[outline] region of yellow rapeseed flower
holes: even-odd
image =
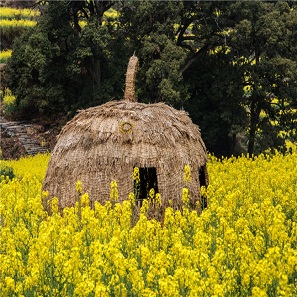
[[[209,205],[201,214],[184,207],[181,211],[166,207],[163,220],[148,219],[150,199],[144,199],[138,220],[130,220],[136,207],[130,201],[134,201],[134,193],[129,195],[129,200],[119,203],[113,198],[118,196],[116,182],[111,185],[111,199],[102,205],[93,196],[94,208],[88,205],[88,194],[83,194],[82,184],[78,188],[80,204],[58,211],[58,199],[53,199],[51,204],[53,214],[49,215],[44,209],[42,201],[48,198],[48,193],[42,193],[42,183],[49,158],[48,154],[25,158],[15,161],[0,161],[3,165],[11,167],[15,175],[13,179],[4,176],[0,181],[0,261],[1,265],[0,282],[0,291],[3,296],[127,296],[257,296],[296,296],[297,234],[297,198],[296,194],[297,152],[284,155],[256,156],[252,159],[247,157],[217,159],[210,155],[208,165],[211,183],[207,189]],[[185,206],[190,200],[189,190],[186,186],[181,196]],[[158,193],[154,193],[154,201],[160,198]],[[207,190],[202,188],[201,193]]]
[[[189,205],[190,200],[189,191],[187,188],[183,188],[182,191],[182,201],[185,206],[188,207]]]
[[[82,183],[79,179],[76,183],[76,192],[80,195],[81,195],[83,191],[82,184]]]
[[[191,183],[192,178],[191,173],[191,169],[189,165],[185,165],[184,168],[184,180],[186,184],[187,185],[190,181]]]
[[[119,197],[118,192],[118,186],[116,181],[114,179],[110,184],[110,200],[114,202],[118,200]]]
[[[139,169],[138,167],[134,167],[133,172],[133,179],[136,185],[139,185],[140,183],[140,176]]]

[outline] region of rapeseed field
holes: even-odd
[[[52,214],[48,215],[43,206],[47,194],[40,191],[49,155],[40,155],[15,161],[2,161],[2,165],[11,167],[15,176],[12,180],[2,175],[0,189],[0,226],[1,230],[0,259],[0,296],[148,296],[211,296],[215,297],[230,296],[281,296],[292,297],[297,295],[297,153],[294,149],[291,154],[268,154],[250,158],[245,157],[217,159],[210,155],[208,165],[210,186],[202,191],[208,198],[208,208],[199,216],[185,205],[180,212],[167,207],[163,224],[147,218],[145,202],[137,224],[130,226],[133,198],[120,204],[113,200],[103,205],[96,203],[93,210],[88,206],[88,194],[81,192],[81,184],[77,183],[77,193],[80,200],[75,207],[64,209],[62,213],[58,212],[56,198],[51,203]],[[116,183],[113,182],[111,199],[116,197]]]

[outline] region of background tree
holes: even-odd
[[[217,22],[217,14],[218,8],[223,4],[216,2],[205,2],[183,1],[174,2],[150,1],[126,1],[122,3],[120,13],[120,26],[134,46],[140,57],[141,71],[139,78],[142,97],[150,101],[164,101],[180,107],[184,105],[190,95],[184,80],[184,75],[189,68],[199,59],[203,58],[207,53],[218,46],[224,44],[224,37],[220,32],[222,29]]]
[[[99,104],[111,99],[122,99],[127,61],[134,51],[140,60],[140,68],[137,77],[137,91],[139,99],[146,102],[162,101],[179,108],[187,109],[193,119],[201,128],[208,149],[218,155],[240,154],[241,152],[258,153],[269,147],[281,147],[285,139],[280,133],[291,139],[296,136],[297,60],[297,10],[295,2],[278,1],[274,2],[256,1],[251,2],[197,1],[95,1],[49,1],[38,25],[15,42],[12,59],[10,63],[11,75],[10,85],[17,97],[18,105],[23,114],[31,117],[41,115],[57,116],[59,110],[71,117],[77,109]],[[104,13],[111,7],[116,7],[119,17],[109,20]]]
[[[284,139],[279,137],[280,129],[288,132],[287,128],[292,129],[292,112],[289,110],[296,104],[297,92],[296,84],[297,80],[297,70],[296,66],[297,58],[296,42],[297,42],[296,28],[297,24],[296,9],[291,8],[287,2],[280,1],[276,2],[268,2],[259,1],[255,2],[237,2],[232,4],[228,18],[233,19],[235,23],[234,27],[229,36],[233,59],[236,67],[242,67],[244,76],[242,78],[244,86],[249,87],[243,98],[243,102],[246,107],[247,113],[249,117],[248,136],[248,153],[254,153],[256,138],[262,134],[262,138],[266,143],[257,141],[261,151],[262,150],[272,145],[281,145]],[[265,141],[270,137],[270,143]]]
[[[185,108],[189,110],[192,118],[205,132],[204,138],[209,149],[213,151],[228,155],[235,152],[236,135],[244,130],[246,118],[241,101],[243,94],[241,69],[233,67],[231,54],[226,55],[229,50],[226,41],[227,32],[232,22],[226,17],[221,17],[220,11],[229,9],[230,5],[226,3],[216,2],[201,2],[183,1],[166,3],[162,2],[140,1],[142,2],[125,2],[122,8],[120,22],[124,32],[132,41],[140,57],[140,63],[141,69],[138,78],[139,90],[139,97],[151,102],[158,101],[164,101],[178,108]]]
[[[127,58],[123,49],[125,42],[119,35],[111,39],[117,27],[109,25],[109,19],[105,17],[105,25],[102,27],[102,14],[111,6],[111,2],[98,3],[87,1],[49,1],[37,26],[16,40],[13,49],[13,55],[9,64],[10,72],[10,87],[17,97],[17,103],[23,117],[50,116],[59,116],[59,113],[69,113],[70,117],[77,109],[102,103],[112,98],[122,96],[122,87],[124,83],[122,72],[112,70],[120,68],[122,59],[126,63]]]
[[[203,134],[203,138],[211,152],[217,155],[222,155],[226,156],[243,153],[245,144],[239,144],[244,137],[244,130],[248,123],[246,111],[242,103],[242,99],[244,92],[241,79],[242,75],[241,69],[233,66],[230,62],[230,54],[223,51],[215,53],[210,53],[202,59],[197,60],[187,72],[185,79],[189,84],[189,90],[191,94],[187,107],[194,122],[198,123]]]

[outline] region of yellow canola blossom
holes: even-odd
[[[12,50],[2,50],[4,51],[0,51],[0,62],[3,63],[7,62],[11,56],[12,54]]]
[[[32,18],[36,17],[40,15],[40,13],[38,10],[28,9],[21,9],[9,7],[0,7],[0,14],[1,18],[5,19],[10,18]]]
[[[143,296],[151,297],[172,296],[239,296],[297,296],[297,154],[295,149],[291,154],[262,155],[251,158],[242,157],[217,159],[210,155],[208,165],[210,184],[208,188],[203,190],[208,199],[209,205],[200,216],[186,206],[177,211],[167,207],[163,223],[146,217],[145,210],[141,212],[138,221],[131,225],[134,204],[132,194],[128,201],[117,203],[117,184],[111,181],[111,199],[103,205],[97,201],[91,209],[88,195],[82,192],[83,185],[77,185],[80,201],[73,207],[58,211],[56,198],[52,200],[52,215],[48,214],[43,207],[43,199],[48,195],[40,191],[49,155],[39,155],[15,161],[1,161],[4,165],[12,168],[16,177],[11,180],[2,176],[0,180],[0,291],[3,296]],[[188,197],[184,191],[185,204]]]
[[[36,25],[37,23],[37,21],[24,19],[0,19],[0,26],[1,28],[14,27],[32,27]]]

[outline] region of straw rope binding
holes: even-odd
[[[130,59],[129,62],[127,69],[126,78],[126,83],[125,90],[124,99],[128,101],[135,102],[137,101],[137,98],[135,96],[135,85],[136,75],[137,69],[139,64],[138,59],[134,54]]]

